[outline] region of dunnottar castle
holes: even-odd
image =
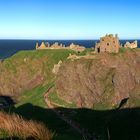
[[[106,36],[100,38],[99,42],[96,43],[94,49],[95,47],[94,53],[101,53],[105,52],[112,53],[118,53],[120,48],[122,47],[126,48],[130,48],[133,49],[138,47],[138,42],[136,41],[129,43],[131,42],[126,42],[124,46],[120,43],[119,38],[117,34],[114,36],[111,34],[107,35],[104,35]],[[77,45],[73,43],[69,46],[66,46],[62,44],[57,43],[57,42],[51,45],[47,42],[48,43],[42,42],[40,46],[38,45],[40,44],[36,43],[36,48],[37,50],[50,49],[68,49],[73,50],[77,52],[81,52],[85,50],[86,48],[83,46]]]
[[[36,48],[37,50],[48,49],[68,49],[78,52],[83,52],[86,48],[83,46],[77,45],[73,43],[69,45],[71,46],[66,46],[62,44],[57,43],[57,42],[51,45],[47,42],[46,43],[42,42],[40,46],[38,45],[40,44],[36,43]]]
[[[97,43],[96,43],[95,47],[95,51],[96,53],[105,52],[114,53],[118,53],[120,48],[124,46],[122,44],[121,46],[117,33],[114,37],[111,33],[110,35],[107,35],[103,37],[101,37],[99,42]],[[135,41],[131,43],[130,42],[126,42],[126,45],[125,43],[124,48],[133,48],[131,49],[139,47],[138,46],[138,45],[137,41]]]

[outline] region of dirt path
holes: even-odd
[[[51,88],[49,89],[48,90],[45,94],[44,98],[47,105],[51,110],[52,108],[52,110],[58,117],[64,121],[69,125],[75,130],[79,133],[81,134],[84,139],[85,140],[99,140],[95,137],[98,137],[94,134],[96,133],[90,134],[87,129],[81,127],[80,124],[79,124],[76,122],[75,122],[66,116],[65,115],[63,112],[55,108],[55,106],[51,102],[48,97],[50,92],[48,92],[52,89]]]

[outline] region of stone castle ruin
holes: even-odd
[[[125,42],[127,43],[123,46],[126,48],[130,48],[133,49],[138,47],[138,41],[135,41],[131,43],[129,42]]]
[[[118,53],[120,48],[123,47],[120,43],[117,33],[114,37],[111,33],[110,35],[107,35],[103,37],[101,37],[99,42],[97,44],[96,42],[95,49],[95,53],[107,52],[112,53]],[[138,47],[138,41],[135,41],[131,43],[130,42],[126,42],[126,45],[125,43],[124,48],[129,48],[133,49]]]
[[[36,50],[40,50],[51,49],[68,49],[78,52],[82,52],[86,49],[85,48],[84,46],[77,45],[73,43],[69,45],[71,46],[66,46],[62,44],[60,44],[57,42],[51,45],[47,42],[45,43],[46,42],[42,42],[40,46],[38,45],[40,44],[36,43]]]
[[[115,53],[118,53],[121,45],[120,44],[119,40],[118,35],[115,35],[115,38],[111,33],[110,35],[106,35],[106,36],[100,38],[100,42],[98,43],[96,43],[95,50],[96,53],[106,52],[113,53],[111,52]]]
[[[96,43],[95,47],[95,51],[92,53],[101,53],[105,52],[112,53],[118,53],[120,48],[123,47],[120,43],[119,38],[117,34],[115,36],[112,34],[108,34],[110,35],[105,35],[105,36],[100,38],[100,41]],[[52,45],[47,42],[42,42],[40,46],[37,42],[36,45],[36,50],[54,49],[67,49],[72,50],[79,53],[79,52],[83,52],[86,48],[83,46],[77,45],[73,43],[72,43],[68,46],[62,45],[64,44],[60,44],[57,42],[53,44]],[[125,43],[124,48],[129,48],[133,49],[138,47],[138,43],[139,42],[135,41],[131,43],[130,42],[126,42],[126,45]],[[71,55],[70,57],[72,57]]]
[[[37,50],[41,49],[39,50],[43,49],[41,50],[46,49],[64,49],[65,47],[65,45],[61,44],[60,44],[56,42],[55,43],[51,45],[47,42],[45,43],[46,42],[42,42],[40,46],[38,45],[40,44],[36,43],[36,50]]]

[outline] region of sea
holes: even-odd
[[[99,41],[97,40],[0,40],[0,59],[4,59],[9,57],[13,55],[19,51],[26,50],[34,50],[36,45],[36,43],[37,41],[40,45],[42,41],[46,42],[50,42],[48,43],[52,44],[56,42],[64,44],[67,46],[71,44],[72,43],[78,44],[87,47],[85,48],[90,48],[95,47],[95,43]],[[126,41],[132,42],[135,40],[120,40],[121,44],[125,44]],[[138,40],[139,48],[140,46],[140,40]]]

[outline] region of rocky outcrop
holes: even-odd
[[[17,97],[23,92],[26,90],[28,90],[40,85],[44,82],[44,76],[42,72],[43,63],[39,61],[41,61],[41,59],[36,59],[32,60],[27,58],[27,57],[24,58],[18,57],[18,59],[13,59],[13,61],[7,60],[0,64],[0,95],[8,96]]]
[[[83,56],[79,56],[75,54],[71,55],[73,54],[68,54],[70,55],[66,58],[71,60],[73,60],[71,61],[78,59],[94,59],[95,57],[95,55],[92,55],[88,54]]]
[[[52,71],[53,74],[57,74],[62,63],[61,59],[58,63],[59,64],[55,64]]]
[[[82,107],[95,108],[102,106],[102,105],[107,108],[111,108],[118,105],[124,99],[128,98],[135,97],[134,95],[138,96],[140,92],[140,90],[138,90],[140,86],[140,51],[138,50],[129,50],[124,53],[114,54],[108,54],[106,53],[102,54],[98,54],[95,59],[81,59],[73,61],[69,61],[65,63],[62,64],[59,71],[57,76],[56,87],[57,93],[59,97],[69,102],[74,102],[78,107]]]

